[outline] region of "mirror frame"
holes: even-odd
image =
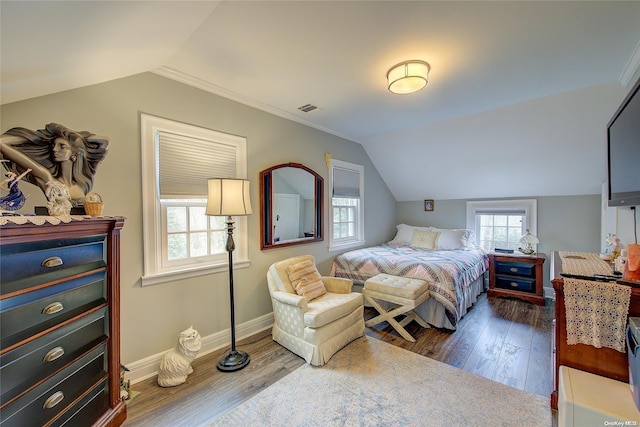
[[[260,245],[262,250],[310,243],[324,240],[323,225],[323,178],[317,173],[311,169],[299,163],[294,163],[290,162],[277,165],[264,170],[260,174]],[[315,235],[309,238],[290,242],[278,243],[272,243],[272,232],[273,228],[272,215],[272,175],[275,170],[287,167],[296,168],[305,170],[313,176],[314,180],[314,213]]]

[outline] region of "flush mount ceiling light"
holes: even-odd
[[[426,86],[428,81],[428,74],[430,70],[430,65],[426,62],[418,60],[409,60],[397,64],[390,69],[387,74],[388,86],[389,91],[396,94],[408,94],[416,92]]]

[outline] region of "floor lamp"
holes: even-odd
[[[231,330],[231,349],[223,354],[216,367],[222,371],[237,371],[247,366],[250,360],[249,354],[241,350],[236,350],[235,334],[233,266],[233,252],[235,248],[233,237],[234,222],[232,216],[244,216],[252,214],[250,200],[249,181],[244,179],[220,178],[208,179],[208,195],[206,215],[215,216],[226,216],[227,234],[226,250],[228,254],[229,286],[230,296]]]

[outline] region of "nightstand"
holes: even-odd
[[[489,285],[488,296],[503,297],[514,297],[539,305],[545,305],[543,293],[543,264],[546,258],[545,254],[539,253],[530,256],[519,253],[508,254],[498,253],[489,253]]]

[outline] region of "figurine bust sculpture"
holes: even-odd
[[[74,131],[56,123],[49,123],[42,129],[35,131],[19,127],[12,128],[0,136],[0,159],[7,160],[6,167],[10,171],[18,175],[31,168],[32,172],[25,176],[24,180],[38,186],[46,196],[53,194],[59,198],[61,194],[69,194],[69,202],[74,206],[81,206],[87,193],[91,191],[97,167],[107,155],[109,139],[103,136],[98,136],[86,131]],[[48,197],[49,205],[67,205],[59,200],[52,200]],[[66,186],[66,192],[59,187]],[[58,190],[52,192],[51,187]]]

